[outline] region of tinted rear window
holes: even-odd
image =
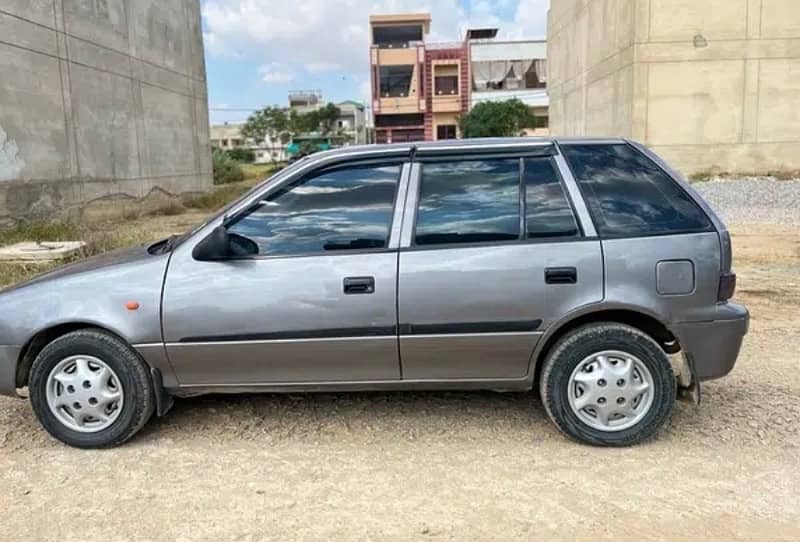
[[[648,158],[629,145],[625,144],[604,145],[566,145],[561,148],[581,189],[600,235],[608,237],[639,236],[702,232],[712,229],[710,221],[702,210],[679,185]]]

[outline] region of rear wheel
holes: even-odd
[[[550,417],[562,432],[576,440],[593,445],[620,446],[636,444],[653,436],[669,417],[676,395],[675,377],[669,360],[662,348],[650,337],[636,328],[617,323],[598,323],[579,328],[569,333],[556,344],[546,359],[540,383],[540,391],[544,405]]]
[[[69,445],[82,448],[98,448],[115,446],[125,442],[138,432],[151,417],[154,410],[153,387],[145,364],[125,342],[115,336],[99,330],[80,330],[60,337],[45,347],[36,358],[33,364],[29,381],[30,398],[34,411],[45,429],[54,437]]]

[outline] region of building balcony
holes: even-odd
[[[441,95],[434,95],[432,98],[432,110],[434,113],[449,112],[460,112],[462,109],[462,102],[460,94],[443,94]]]
[[[424,113],[426,109],[425,101],[417,98],[416,94],[406,97],[382,97],[376,100],[377,105],[376,112],[383,115],[388,114],[409,114]]]

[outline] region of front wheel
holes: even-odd
[[[667,420],[672,410],[676,395],[676,381],[669,359],[661,347],[649,336],[634,327],[615,323],[600,323],[585,326],[570,332],[557,343],[546,359],[540,382],[540,393],[547,413],[562,432],[576,440],[593,445],[616,446],[632,445],[652,437]]]
[[[52,436],[69,445],[81,448],[104,448],[122,444],[138,432],[154,413],[153,387],[145,364],[125,342],[115,336],[99,330],[80,330],[65,335],[46,345],[33,362],[29,382],[30,398],[34,411],[42,425]]]

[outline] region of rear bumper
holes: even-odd
[[[680,343],[682,349],[691,361],[697,380],[701,381],[717,379],[725,376],[731,372],[737,360],[743,340],[749,329],[749,314],[745,306],[729,303],[717,307],[716,319],[712,321],[674,324],[672,328]]]
[[[0,395],[4,395],[17,397],[16,388],[16,373],[21,347],[13,346],[0,346]]]

